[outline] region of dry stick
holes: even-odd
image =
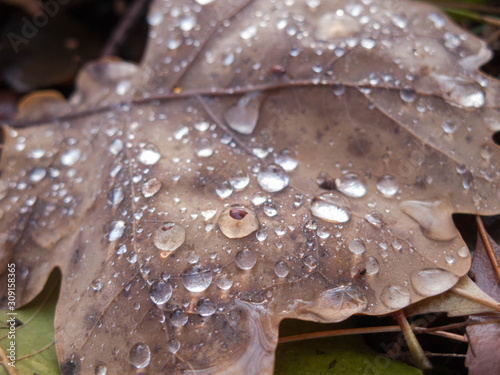
[[[498,7],[491,6],[479,4],[466,3],[462,2],[450,1],[440,1],[427,0],[423,1],[436,6],[442,8],[442,7],[452,9],[460,9],[470,11],[480,12],[481,13],[496,14],[500,15],[500,8]]]
[[[462,342],[467,343],[469,342],[467,338],[465,336],[453,333],[442,331],[431,331],[427,332],[424,332],[433,335],[451,339],[454,340]]]
[[[488,236],[481,218],[478,214],[475,216],[478,227],[480,234],[480,235],[485,247],[498,279],[500,282],[500,267],[497,259],[490,242]]]
[[[42,348],[34,352],[17,358],[16,360],[19,361],[36,355],[46,350],[51,347],[51,346],[55,344],[55,341],[52,341],[52,342],[48,344]]]
[[[129,6],[125,14],[120,21],[118,25],[114,30],[111,36],[107,41],[102,51],[101,56],[102,57],[113,55],[116,53],[117,47],[119,47],[123,41],[126,34],[136,21],[138,18],[145,4],[149,0],[134,0],[131,6]]]
[[[466,356],[466,354],[448,353],[437,353],[427,352],[426,350],[425,354],[429,357],[450,357],[465,358]]]
[[[8,365],[8,359],[2,347],[0,345],[0,364],[2,364],[6,371],[7,371],[8,375],[17,375],[17,373],[14,368],[14,367]]]
[[[479,297],[472,293],[459,288],[454,287],[454,288],[450,289],[455,293],[463,297],[482,305],[497,311],[500,312],[500,303],[494,302],[487,300],[485,300]]]
[[[398,310],[393,313],[396,318],[407,343],[411,354],[417,366],[423,371],[432,369],[432,365],[429,360],[425,355],[425,354],[404,314],[403,310]]]

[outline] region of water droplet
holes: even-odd
[[[275,155],[274,159],[276,164],[280,166],[286,171],[290,171],[294,170],[297,166],[298,165],[298,161],[293,152],[287,149],[283,149]]]
[[[397,27],[403,29],[408,25],[408,21],[405,16],[396,14],[391,17],[391,19],[392,23]]]
[[[383,289],[382,294],[381,292],[380,298],[384,305],[390,309],[400,309],[405,307],[409,305],[410,301],[410,293],[407,288],[401,286],[393,285],[389,285]]]
[[[217,195],[221,198],[228,198],[233,192],[233,188],[231,184],[228,181],[224,180],[216,180],[215,183],[215,191]]]
[[[196,152],[197,156],[206,158],[212,156],[214,151],[213,145],[211,141],[210,140],[205,138],[202,138],[197,141],[196,146]]]
[[[172,289],[171,285],[167,282],[161,281],[157,281],[152,284],[150,291],[150,298],[156,305],[160,305],[164,304],[169,301],[172,295]]]
[[[188,319],[188,317],[182,310],[178,309],[177,309],[173,311],[172,310],[169,321],[175,327],[179,328],[183,326],[187,323]]]
[[[95,371],[95,375],[105,375],[107,374],[107,370],[106,366],[100,365],[96,367]]]
[[[360,239],[355,239],[348,241],[348,247],[351,252],[357,255],[362,254],[365,250],[366,248],[364,242]]]
[[[167,347],[169,351],[170,352],[174,354],[177,353],[180,348],[180,344],[179,340],[175,339],[171,339],[173,340],[169,340]]]
[[[321,3],[321,0],[306,0],[306,4],[309,8],[313,9],[318,7]]]
[[[163,251],[173,251],[180,247],[185,241],[185,229],[180,225],[171,222],[167,222],[157,228],[153,235],[153,242],[155,246],[159,249]]]
[[[345,223],[349,221],[351,217],[351,207],[349,201],[344,197],[336,193],[331,192],[322,194],[313,198],[311,208],[311,213],[315,216],[326,221],[336,223]]]
[[[401,250],[403,246],[401,242],[397,240],[395,240],[392,242],[392,246],[394,250],[399,251]]]
[[[269,217],[273,217],[277,215],[278,213],[278,211],[276,207],[273,203],[269,202],[266,202],[264,205],[263,210],[265,215]]]
[[[458,256],[464,258],[469,256],[469,251],[467,247],[465,246],[461,246],[457,251]]]
[[[146,165],[153,165],[157,163],[160,158],[161,155],[157,152],[153,150],[146,149],[142,149],[139,154],[138,157],[139,162]]]
[[[339,96],[343,95],[345,92],[345,86],[341,84],[334,84],[333,87],[333,91],[334,95]]]
[[[240,98],[236,104],[228,109],[224,116],[226,122],[230,128],[242,134],[247,135],[252,134],[256,126],[259,117],[260,97],[260,93],[253,93]]]
[[[243,249],[237,253],[235,258],[235,262],[238,267],[243,270],[248,270],[252,269],[255,265],[257,261],[257,257],[256,253],[248,249]]]
[[[232,174],[229,181],[232,187],[237,190],[241,190],[247,187],[250,181],[249,175],[244,171],[242,170],[238,170],[233,173]]]
[[[240,37],[245,40],[246,40],[250,39],[256,35],[257,31],[257,27],[253,25],[251,25],[247,27],[240,32]]]
[[[193,29],[196,25],[196,17],[193,15],[187,15],[179,21],[179,28],[183,31],[189,31]]]
[[[216,304],[208,298],[203,298],[198,301],[196,308],[196,312],[202,316],[210,316],[214,314],[217,308]]]
[[[256,214],[253,209],[243,205],[232,205],[225,208],[218,219],[218,225],[224,235],[229,238],[241,238],[249,235],[259,229],[259,221]]]
[[[379,263],[376,258],[372,257],[368,257],[365,263],[366,274],[369,275],[374,275],[378,273],[380,269]]]
[[[416,91],[410,88],[405,88],[400,91],[400,96],[403,101],[407,103],[411,103],[415,101],[416,97]]]
[[[36,183],[41,181],[46,175],[46,170],[43,168],[35,167],[31,172],[29,178],[30,182]]]
[[[277,165],[271,164],[259,172],[257,176],[258,182],[262,189],[269,192],[277,192],[282,190],[289,185],[289,179],[285,171],[282,167]]]
[[[267,231],[265,230],[259,230],[256,234],[256,239],[260,242],[264,241],[267,237]]]
[[[318,267],[318,261],[312,256],[308,255],[303,258],[303,263],[308,269],[313,270]]]
[[[336,188],[342,193],[350,197],[358,198],[362,197],[366,194],[367,190],[366,184],[364,180],[357,174],[353,173],[349,173],[340,177],[335,180]]]
[[[218,287],[223,290],[227,290],[230,289],[233,284],[233,281],[226,275],[219,275],[216,281]]]
[[[103,282],[99,279],[94,279],[91,284],[92,288],[95,292],[99,292],[102,288],[103,286]]]
[[[177,140],[181,140],[181,139],[189,134],[189,129],[187,126],[183,126],[174,132],[174,138]]]
[[[369,50],[374,48],[376,44],[375,40],[367,38],[363,38],[362,40],[361,38],[360,44],[362,47]]]
[[[282,261],[279,261],[275,264],[274,269],[275,273],[279,278],[283,278],[287,276],[289,272],[289,268],[287,264],[286,263]]]
[[[411,274],[411,283],[415,292],[423,296],[431,296],[439,294],[453,287],[458,281],[458,276],[445,269],[427,269],[416,271]]]
[[[125,222],[120,220],[119,220],[112,223],[110,232],[108,236],[108,241],[112,242],[117,240],[122,237],[123,234],[125,229]]]
[[[198,264],[195,264],[188,267],[184,272],[182,276],[182,283],[186,289],[192,292],[202,292],[208,288],[212,281],[212,273],[209,269]]]
[[[112,141],[108,149],[111,154],[115,156],[119,154],[122,151],[123,147],[123,143],[120,139],[116,139]]]
[[[0,201],[4,199],[7,195],[9,189],[9,185],[7,181],[3,180],[0,180]]]
[[[388,174],[383,176],[378,180],[377,185],[377,190],[382,194],[385,196],[389,197],[393,196],[398,192],[399,188],[399,186],[395,178],[391,175]]]
[[[81,156],[81,152],[79,149],[73,148],[66,151],[61,155],[60,160],[61,164],[67,166],[71,166],[78,162]]]
[[[212,3],[212,2],[216,0],[195,0],[196,2],[197,3],[201,5],[204,5]]]
[[[161,188],[162,187],[162,183],[155,178],[152,178],[148,180],[142,185],[142,193],[145,198],[151,197],[155,195]]]
[[[201,213],[205,220],[209,220],[213,218],[217,212],[217,208],[210,202],[209,203],[201,212]]]
[[[401,211],[408,215],[413,219],[418,222],[424,235],[429,238],[438,241],[448,241],[453,239],[459,234],[453,222],[452,217],[453,207],[449,202],[440,200],[434,202],[412,201],[405,201],[400,204]]]
[[[449,121],[443,121],[442,126],[443,131],[448,134],[452,134],[455,133],[458,128],[458,126],[455,122]]]
[[[259,206],[265,202],[266,202],[267,199],[266,196],[259,192],[251,198],[251,201],[254,205]]]
[[[136,343],[131,349],[129,355],[129,359],[131,364],[138,369],[146,368],[149,364],[151,355],[149,346],[144,343]]]

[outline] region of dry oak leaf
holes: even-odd
[[[150,38],[142,65],[108,61],[89,65],[78,77],[78,89],[68,102],[51,102],[50,110],[30,105],[6,131],[6,138],[1,161],[2,261],[17,263],[18,303],[26,303],[40,291],[52,267],[60,267],[64,276],[55,319],[56,347],[63,374],[130,373],[136,368],[139,373],[272,374],[279,322],[286,317],[334,323],[355,314],[385,314],[451,288],[470,268],[470,255],[451,220],[451,213],[499,214],[499,151],[491,135],[500,128],[498,82],[477,72],[477,67],[491,56],[483,42],[459,29],[431,6],[403,1],[193,1],[154,1],[149,12]]]

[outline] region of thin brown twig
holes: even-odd
[[[1,346],[0,347],[0,364],[2,364],[5,369],[6,370],[8,375],[17,375],[17,373],[14,367],[8,365],[8,359],[6,354]]]
[[[424,332],[433,335],[451,339],[454,340],[462,342],[467,343],[469,342],[467,338],[465,336],[453,333],[442,331],[431,331],[427,332]]]
[[[478,214],[475,216],[478,227],[478,228],[480,235],[493,267],[497,276],[497,278],[500,282],[500,267],[497,259],[490,242],[488,236],[481,218]]]
[[[34,352],[17,358],[16,360],[19,361],[36,355],[42,352],[50,347],[55,344],[55,341],[52,341],[52,342],[48,344],[42,348]]]
[[[451,357],[462,358],[466,357],[466,354],[452,353],[437,353],[427,352],[426,350],[425,354],[429,357]]]
[[[453,287],[451,290],[456,294],[457,294],[465,298],[492,309],[496,311],[500,312],[500,304],[495,301],[486,300],[476,295],[475,294],[459,288]]]
[[[488,6],[488,5],[468,3],[464,2],[448,1],[443,1],[425,0],[423,1],[441,8],[458,9],[477,12],[481,13],[494,14],[500,14],[500,7]]]

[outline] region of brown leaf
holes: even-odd
[[[355,314],[385,314],[451,288],[470,268],[470,256],[451,219],[452,212],[499,214],[497,169],[500,153],[490,136],[499,128],[498,81],[480,75],[476,68],[490,57],[484,43],[460,30],[432,8],[418,3],[380,1],[369,6],[347,2],[289,5],[264,1],[154,3],[148,17],[151,26],[149,46],[142,66],[110,61],[91,64],[79,75],[78,90],[69,101],[72,113],[52,114],[52,119],[36,122],[19,116],[16,126],[38,125],[24,129],[8,128],[2,159],[0,233],[6,233],[3,258],[16,262],[18,303],[30,301],[41,289],[51,268],[59,266],[64,274],[56,318],[56,344],[63,371],[90,374],[102,365],[117,373],[130,373],[135,366],[151,373],[189,371],[199,374],[272,373],[279,321],[287,317],[334,323]],[[335,179],[336,190],[323,190],[315,180],[322,174]]]

